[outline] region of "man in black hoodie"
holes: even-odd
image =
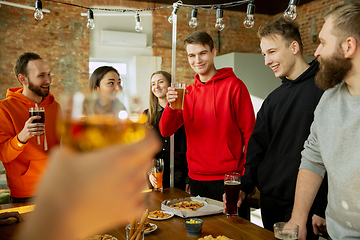
[[[260,46],[265,60],[265,64],[272,69],[276,77],[281,79],[282,85],[269,94],[258,113],[254,130],[249,140],[245,166],[245,173],[242,179],[242,185],[238,205],[244,200],[246,195],[252,193],[256,186],[259,190],[262,219],[265,228],[273,231],[273,223],[278,222],[287,222],[290,218],[293,205],[297,175],[304,143],[310,133],[310,126],[313,120],[313,113],[323,92],[316,84],[314,78],[319,69],[319,63],[315,60],[308,64],[302,55],[303,47],[297,23],[280,18],[260,28],[258,35],[261,41]],[[314,229],[315,233],[325,225],[325,220],[318,216],[325,217],[326,202],[319,204],[321,208],[314,206],[308,222],[308,239],[318,239],[312,228],[312,215],[316,213],[314,220],[320,223]],[[325,200],[327,190],[325,190]]]

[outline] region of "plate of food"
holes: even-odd
[[[148,218],[152,220],[164,220],[169,219],[174,216],[174,213],[169,212],[161,210],[154,210],[156,211],[149,212]]]
[[[104,234],[102,235],[96,235],[86,240],[118,240],[118,239],[109,234]]]
[[[146,222],[144,225],[144,233],[147,234],[152,232],[156,230],[157,229],[157,225],[155,224]]]

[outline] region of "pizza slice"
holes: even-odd
[[[199,202],[195,201],[183,201],[171,205],[169,206],[175,209],[183,210],[194,211],[204,206],[204,203]]]

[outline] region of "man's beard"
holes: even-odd
[[[28,85],[29,90],[33,92],[37,95],[43,97],[47,97],[49,95],[50,85],[48,86],[48,90],[45,91],[41,89],[41,86],[37,86],[33,84],[30,80],[31,79],[28,79],[29,87]]]
[[[320,65],[320,69],[318,73],[317,73],[315,77],[317,85],[321,88],[325,90],[332,88],[343,81],[345,77],[352,68],[352,63],[350,59],[344,57],[340,48],[331,56],[326,58],[319,58]]]

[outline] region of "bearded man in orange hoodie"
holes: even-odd
[[[6,99],[0,101],[0,158],[6,170],[7,184],[10,190],[10,202],[29,202],[34,195],[34,192],[47,164],[48,157],[48,153],[54,146],[59,145],[60,140],[56,132],[56,127],[60,106],[55,100],[54,96],[50,93],[51,75],[51,70],[42,58],[37,53],[24,53],[17,60],[14,67],[15,75],[23,87],[11,88],[7,89]],[[38,116],[29,117],[29,108],[44,107],[45,111],[45,123],[35,123],[42,117]]]

